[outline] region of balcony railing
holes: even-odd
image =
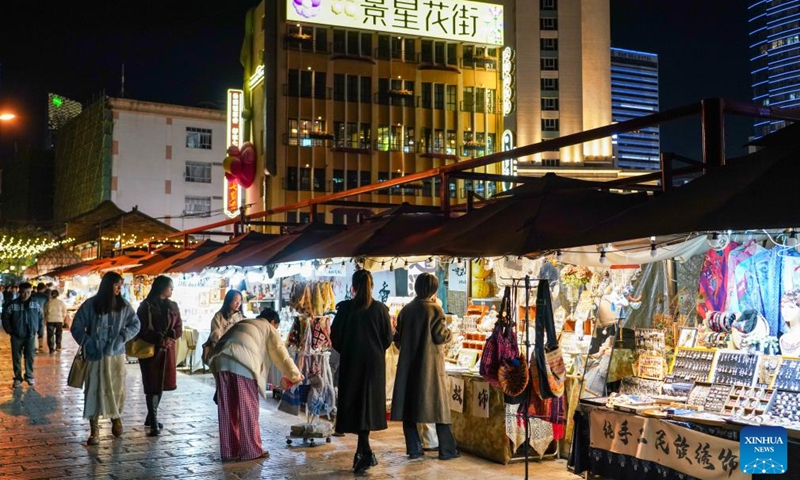
[[[493,57],[488,57],[477,56],[473,57],[465,57],[461,59],[461,68],[482,68],[488,70],[496,70],[498,63],[498,59]]]
[[[499,102],[491,103],[478,103],[466,101],[460,101],[460,111],[465,112],[479,113],[498,114],[502,111],[502,107],[499,104]]]
[[[385,105],[389,105],[411,107],[418,107],[420,102],[420,96],[414,96],[412,91],[409,95],[398,93],[404,91],[400,90],[394,90],[396,91],[380,92],[374,94],[374,103]]]
[[[318,45],[312,38],[305,39],[293,36],[290,34],[285,37],[284,42],[284,49],[288,50],[299,51],[306,53],[330,54],[332,50],[332,43],[328,42],[324,43],[324,45]]]
[[[284,145],[290,146],[311,147],[329,147],[333,145],[334,139],[332,134],[328,134],[330,137],[317,136],[315,137],[310,134],[302,135],[288,133],[284,135]]]
[[[332,98],[333,91],[332,87],[317,88],[311,88],[308,86],[299,86],[291,84],[283,84],[283,95],[285,96],[305,98],[311,98],[329,100]]]
[[[420,63],[421,54],[418,52],[391,50],[376,48],[374,52],[374,58],[380,60],[395,60],[407,63]]]

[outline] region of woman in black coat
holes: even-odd
[[[357,270],[352,278],[353,299],[340,302],[331,329],[331,339],[333,348],[340,353],[339,380],[336,423],[336,432],[358,434],[358,444],[353,466],[355,473],[362,473],[378,463],[369,444],[369,432],[386,429],[385,352],[392,343],[392,329],[388,308],[382,303],[372,299],[373,280],[369,270]]]
[[[150,427],[148,436],[159,436],[162,427],[157,418],[159,404],[163,391],[176,390],[176,340],[182,336],[182,322],[178,305],[168,298],[172,295],[173,285],[172,280],[166,276],[159,276],[154,281],[147,297],[139,306],[137,313],[140,319],[140,329],[138,337],[147,342],[155,345],[155,356],[139,361],[148,413],[144,425]]]

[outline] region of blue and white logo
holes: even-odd
[[[784,427],[759,427],[753,426],[743,428],[740,433],[740,468],[744,474],[782,474],[786,472],[788,467],[787,444],[787,433]]]

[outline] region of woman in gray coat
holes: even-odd
[[[443,345],[450,341],[452,334],[446,326],[444,312],[435,300],[439,280],[433,275],[424,272],[415,281],[416,298],[403,308],[398,316],[395,341],[400,350],[392,400],[391,420],[402,420],[407,452],[411,459],[423,457],[423,450],[417,427],[417,423],[435,423],[439,442],[439,460],[448,460],[460,456],[452,434],[450,410],[447,400],[447,378],[444,367],[444,354]]]

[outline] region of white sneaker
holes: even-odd
[[[13,384],[13,388],[20,388],[22,384],[22,381],[18,379],[14,379]]]

